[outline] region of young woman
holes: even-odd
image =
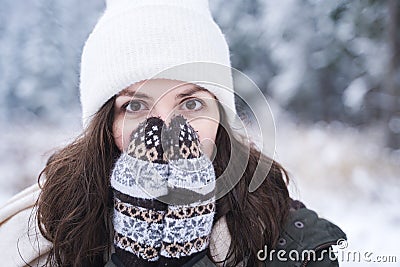
[[[231,127],[236,115],[228,46],[220,30],[212,19],[206,0],[154,0],[140,1],[108,0],[106,10],[86,42],[82,55],[80,92],[83,115],[84,131],[76,140],[51,156],[39,178],[39,184],[16,196],[0,210],[0,233],[3,257],[8,266],[32,265],[63,266],[319,266],[337,266],[338,262],[327,253],[331,247],[346,236],[337,226],[319,217],[300,202],[291,199],[287,189],[288,175],[280,164],[260,153],[254,145],[248,146]],[[249,185],[259,165],[269,166],[260,185],[254,192],[249,193]],[[313,251],[308,257],[301,257],[303,251]]]

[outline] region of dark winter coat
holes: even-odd
[[[336,245],[339,240],[346,239],[346,235],[338,226],[327,220],[319,217],[316,212],[307,208],[299,201],[292,201],[289,218],[280,236],[277,247],[274,252],[269,252],[268,248],[260,251],[259,256],[263,259],[265,266],[280,267],[292,266],[305,267],[328,267],[339,266],[337,259],[334,259],[334,254],[329,252],[332,245]],[[207,255],[200,255],[184,267],[217,267],[212,262]],[[119,267],[118,260],[113,254],[113,259],[108,262],[106,267]],[[278,253],[279,249],[283,251]]]

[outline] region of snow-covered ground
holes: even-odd
[[[317,211],[319,215],[332,221],[341,227],[348,236],[348,246],[343,252],[371,253],[372,260],[377,255],[397,256],[397,263],[385,263],[384,266],[400,266],[400,255],[398,249],[398,241],[400,237],[400,176],[399,154],[383,148],[382,137],[378,128],[361,131],[338,123],[306,125],[296,124],[287,116],[277,111],[276,122],[276,158],[291,174],[290,188],[293,197],[302,201],[310,208]],[[42,125],[5,126],[0,133],[3,145],[0,164],[0,206],[11,196],[23,188],[35,182],[48,157],[54,149],[70,141],[80,132],[80,121],[75,116],[68,125],[61,127],[54,127]],[[381,266],[382,264],[375,263],[343,261],[340,266]]]
[[[400,161],[399,154],[383,148],[382,136],[378,128],[361,131],[344,126],[339,123],[325,124],[317,124],[309,126],[297,125],[289,120],[278,121],[277,126],[277,159],[288,169],[292,176],[292,183],[291,187],[292,196],[301,200],[310,208],[318,212],[320,216],[330,220],[340,226],[347,235],[348,239],[348,248],[338,251],[342,266],[400,266],[400,255],[398,247],[400,236]],[[396,256],[397,263],[377,263],[372,260],[377,260],[376,256]],[[352,260],[354,253],[361,256],[360,262]],[[363,260],[364,255],[369,256],[370,262]],[[351,255],[349,261],[347,255]]]

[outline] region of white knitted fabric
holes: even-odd
[[[106,101],[119,92],[134,83],[151,78],[162,78],[180,80],[197,84],[206,88],[212,92],[224,106],[230,121],[236,112],[234,101],[233,86],[229,50],[227,43],[220,29],[213,19],[209,9],[208,0],[107,0],[107,8],[86,41],[81,58],[80,91],[83,125],[87,126],[91,116],[95,114]]]

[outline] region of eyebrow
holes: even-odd
[[[126,96],[139,98],[151,100],[152,98],[146,94],[145,93],[132,91],[126,89],[122,91],[117,95],[120,96]]]
[[[185,91],[185,92],[179,94],[174,98],[179,99],[181,99],[185,97],[191,96],[196,93],[199,92],[205,92],[209,93],[209,91],[201,86],[195,85],[194,86],[186,90]],[[151,100],[152,98],[146,94],[145,93],[132,91],[125,89],[126,90],[122,90],[117,96],[126,96],[139,98]]]
[[[191,96],[196,93],[199,92],[205,92],[209,93],[209,91],[201,86],[195,85],[195,86],[187,90],[183,93],[178,94],[178,95],[174,98],[179,99],[186,97]]]

